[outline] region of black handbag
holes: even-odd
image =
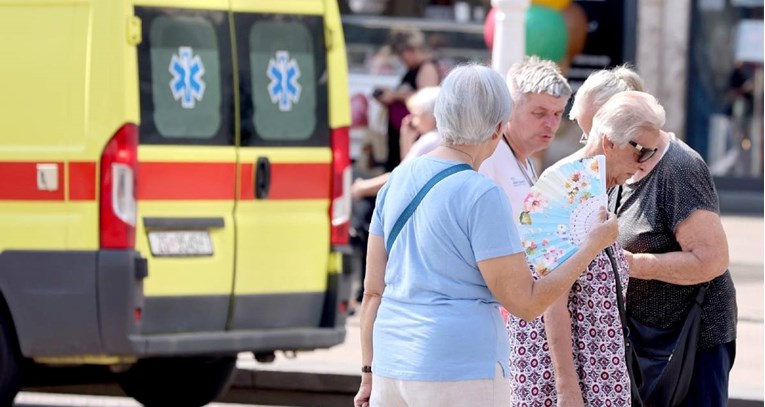
[[[680,329],[663,329],[645,325],[628,315],[628,320],[633,346],[638,359],[643,378],[639,391],[645,407],[672,407],[680,404],[687,397],[693,373],[700,332],[702,307],[708,283],[699,287],[695,300],[684,323]]]
[[[696,295],[695,300],[681,329],[664,329],[648,326],[627,315],[622,298],[621,284],[618,276],[616,263],[609,247],[606,252],[610,259],[616,280],[617,292],[617,301],[624,332],[626,360],[631,380],[632,407],[673,407],[682,402],[688,394],[693,372],[700,331],[702,306],[709,283],[700,286]]]

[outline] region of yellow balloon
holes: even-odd
[[[569,6],[572,0],[532,0],[532,5],[536,5],[551,8],[557,10],[561,10]]]

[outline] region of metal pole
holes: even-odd
[[[495,28],[492,53],[492,68],[504,77],[512,64],[516,62],[522,61],[525,55],[525,15],[526,11],[530,5],[531,0],[491,0],[492,6],[496,8],[495,15]]]

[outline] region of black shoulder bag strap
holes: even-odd
[[[625,359],[630,378],[631,398],[633,407],[638,407],[643,405],[640,395],[639,390],[643,380],[636,354],[631,342],[629,327],[627,322],[626,309],[624,304],[622,287],[620,277],[618,271],[618,265],[614,257],[612,247],[609,247],[604,250],[611,264],[615,280],[617,305],[623,330],[625,349]]]
[[[403,227],[414,212],[427,193],[432,189],[432,187],[443,179],[453,174],[466,170],[473,169],[470,165],[464,163],[449,167],[437,174],[426,183],[404,210],[395,223],[386,242],[386,250],[389,254],[392,246]]]

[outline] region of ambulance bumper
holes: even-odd
[[[311,350],[321,348],[327,348],[341,343],[345,340],[346,331],[344,327],[337,328],[306,328],[240,331],[214,332],[141,336],[134,336],[130,338],[136,356],[212,355],[220,355],[233,354],[244,351],[269,351],[277,349],[288,350]]]

